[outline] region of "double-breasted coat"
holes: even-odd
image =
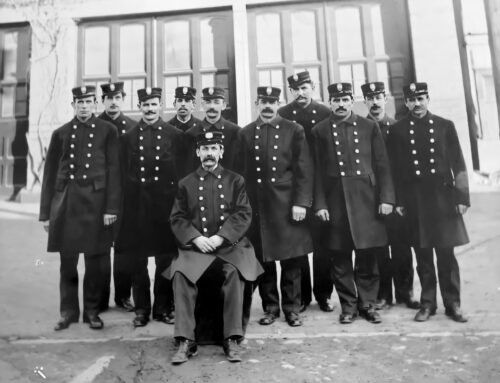
[[[186,131],[189,147],[188,151],[192,154],[192,166],[190,171],[196,170],[200,162],[199,158],[195,155],[196,147],[196,136],[201,133],[212,131],[220,131],[223,135],[224,152],[220,164],[226,168],[241,174],[243,166],[241,154],[241,136],[240,138],[241,129],[239,126],[221,117],[215,124],[211,124],[205,119],[200,122],[202,123],[197,124],[190,129]]]
[[[330,220],[324,233],[324,245],[328,248],[334,250],[363,249],[387,245],[387,234],[383,220],[378,214],[378,207],[380,203],[394,204],[395,197],[389,161],[381,132],[376,123],[353,113],[346,120],[335,120],[333,112],[329,118],[321,122],[313,128],[315,147],[315,197],[314,210],[327,209],[330,215]]]
[[[118,133],[114,125],[92,116],[88,121],[84,123],[75,118],[53,132],[45,161],[39,217],[40,221],[50,220],[47,251],[51,252],[96,254],[109,251],[113,240],[113,226],[104,226],[103,217],[105,213],[117,215],[119,211],[121,194]]]
[[[175,253],[177,249],[175,239],[170,228],[169,216],[177,190],[177,184],[183,173],[184,151],[183,133],[161,119],[149,126],[142,120],[134,127],[122,136],[122,171],[124,179],[124,203],[122,224],[116,245],[117,249],[121,251],[129,249],[152,255],[156,253]]]
[[[113,119],[107,114],[104,112],[97,117],[103,120],[112,123],[117,128],[119,136],[120,137],[133,127],[139,122],[125,115],[121,111],[117,118]]]
[[[212,263],[218,258],[235,266],[242,278],[248,281],[255,281],[263,270],[256,258],[253,247],[245,235],[250,226],[252,211],[245,189],[245,185],[243,177],[218,165],[213,172],[209,172],[200,167],[179,182],[179,190],[170,216],[172,229],[179,243],[179,254],[173,261],[167,276],[172,277],[176,272],[180,272],[188,278],[192,283],[196,283]],[[212,253],[203,253],[192,244],[192,240],[200,236],[210,237],[216,234],[224,238],[224,244]]]
[[[292,206],[301,206],[309,209],[312,204],[313,172],[313,166],[305,136],[304,129],[298,124],[278,116],[269,123],[264,123],[259,119],[243,128],[242,132],[247,190],[253,210],[253,219],[251,228],[248,235],[262,261],[285,260],[306,254],[312,251],[312,244],[310,235],[304,221],[298,223],[292,219]]]
[[[177,128],[183,132],[187,132],[190,129],[195,127],[201,123],[201,120],[193,116],[186,122],[183,122],[178,119],[177,116],[175,116],[169,120],[168,123]]]
[[[388,143],[390,155],[393,162],[394,177],[397,199],[397,205],[405,208],[405,216],[410,227],[410,245],[423,248],[436,247],[451,247],[466,244],[469,240],[462,216],[455,211],[458,204],[470,206],[467,170],[458,138],[453,122],[428,112],[423,118],[417,119],[410,114],[396,123],[391,130]]]

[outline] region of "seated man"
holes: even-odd
[[[195,309],[198,292],[197,282],[208,269],[220,268],[225,279],[222,286],[223,308],[223,348],[228,360],[232,362],[240,362],[241,358],[238,351],[238,343],[244,336],[243,308],[245,281],[254,281],[263,271],[255,256],[253,247],[244,235],[249,228],[252,214],[245,188],[243,177],[218,165],[224,150],[222,143],[223,136],[221,132],[203,132],[196,137],[197,145],[196,153],[201,161],[201,166],[179,182],[179,189],[170,217],[172,230],[179,243],[179,254],[165,274],[173,280],[176,319],[174,335],[179,346],[177,353],[172,358],[172,364],[180,364],[187,361],[189,357],[196,354],[195,329],[196,325]]]

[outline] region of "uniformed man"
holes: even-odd
[[[77,266],[79,253],[84,253],[85,269],[83,288],[83,320],[93,329],[101,329],[104,323],[98,316],[104,278],[102,271],[108,258],[113,239],[113,231],[112,224],[116,221],[121,199],[118,134],[115,126],[94,116],[96,99],[94,86],[83,86],[72,89],[75,116],[70,122],[55,130],[52,135],[45,162],[39,218],[48,234],[48,252],[60,252],[60,310],[61,318],[55,326],[56,331],[62,330],[79,321],[78,276]]]
[[[284,118],[300,124],[304,129],[310,152],[312,157],[314,157],[314,146],[311,132],[314,125],[328,117],[330,113],[330,109],[326,106],[312,99],[315,86],[308,71],[303,71],[288,77],[289,88],[294,100],[278,110],[278,114]],[[319,306],[322,311],[330,312],[333,311],[333,307],[329,302],[333,287],[333,283],[328,272],[329,268],[328,264],[329,258],[319,246],[319,235],[321,228],[320,221],[312,214],[308,216],[306,221],[310,231],[313,242],[314,253],[313,254],[314,294]],[[311,287],[310,268],[308,258],[304,256],[301,273],[302,310],[305,310],[312,300]]]
[[[237,344],[244,336],[243,304],[245,281],[255,281],[262,272],[262,268],[256,258],[254,250],[248,239],[244,236],[250,225],[252,214],[246,191],[243,177],[222,167],[218,162],[224,150],[222,132],[215,131],[201,133],[197,137],[197,155],[201,161],[201,166],[179,182],[179,189],[170,218],[173,231],[180,245],[179,254],[172,264],[170,274],[173,278],[173,285],[175,297],[176,322],[174,335],[179,344],[178,350],[172,359],[172,364],[180,364],[196,353],[195,330],[195,309],[198,292],[197,282],[207,271],[222,273],[224,278],[222,286],[223,306],[223,348],[229,362],[241,362]]]
[[[259,290],[265,315],[258,321],[262,325],[271,325],[280,314],[280,306],[275,261],[281,261],[281,307],[290,326],[298,326],[303,325],[299,315],[301,303],[301,258],[312,250],[312,241],[305,221],[307,209],[312,205],[313,168],[304,130],[299,124],[284,119],[277,114],[281,90],[273,87],[258,87],[256,104],[259,115],[256,121],[243,128],[242,135],[246,167],[245,176],[249,196],[253,211],[253,222],[248,236],[256,248],[257,257],[263,262],[265,272],[259,282]]]
[[[124,181],[124,202],[123,221],[117,245],[120,250],[134,253],[134,262],[132,282],[136,316],[132,324],[137,327],[144,326],[148,323],[151,310],[150,281],[148,274],[148,257],[154,256],[156,267],[154,287],[153,319],[169,324],[174,324],[174,307],[171,283],[160,275],[168,267],[177,250],[175,239],[169,225],[169,216],[177,189],[177,183],[182,172],[183,158],[183,133],[160,118],[162,88],[148,88],[138,90],[139,106],[142,116],[138,124],[122,136],[122,149]]]
[[[358,313],[371,323],[381,323],[381,317],[374,307],[377,297],[379,281],[376,253],[378,248],[387,245],[387,236],[385,226],[381,216],[391,214],[395,198],[389,163],[382,135],[376,123],[352,113],[353,102],[352,84],[348,83],[335,83],[328,86],[332,114],[313,128],[315,143],[316,164],[314,205],[317,216],[323,221],[328,223],[328,230],[324,233],[323,244],[331,252],[332,275],[342,308],[340,323],[345,324],[352,323]],[[352,264],[352,250],[356,250],[355,271]]]
[[[390,251],[388,246],[381,247],[377,255],[380,278],[378,298],[375,308],[380,309],[387,308],[391,306],[393,302],[393,291],[392,284],[394,279],[394,285],[396,302],[406,304],[408,308],[419,309],[419,303],[413,299],[413,280],[414,274],[411,247],[407,245],[405,239],[408,235],[406,228],[402,219],[394,210],[393,213],[386,218],[386,226],[390,244]],[[387,115],[386,110],[387,98],[385,90],[385,86],[383,82],[372,82],[361,85],[361,88],[368,111],[367,118],[377,123],[386,144],[392,125],[397,121]]]
[[[202,107],[205,113],[205,117],[202,121],[191,128],[186,132],[190,139],[193,154],[195,151],[196,141],[196,136],[202,132],[215,131],[221,132],[223,136],[223,142],[225,150],[220,164],[227,169],[235,171],[239,173],[242,171],[241,155],[240,154],[241,143],[240,136],[241,128],[237,125],[227,120],[222,117],[222,111],[226,109],[225,94],[224,89],[216,87],[209,87],[202,90]],[[193,155],[193,170],[197,168],[199,164],[199,160]]]
[[[454,247],[466,244],[469,240],[462,216],[470,205],[467,171],[457,134],[453,122],[428,112],[429,99],[427,83],[417,82],[404,87],[405,103],[410,112],[407,116],[395,124],[389,139],[389,150],[394,163],[394,176],[397,198],[396,212],[405,217],[411,229],[410,243],[415,249],[418,273],[422,288],[419,311],[415,317],[415,321],[425,321],[436,312],[437,304],[436,298],[437,290],[433,253],[436,253],[439,282],[446,315],[458,322],[468,321],[460,309],[460,284],[459,267],[454,254]]]
[[[123,89],[124,83],[122,82],[100,84],[102,92],[102,100],[105,110],[98,117],[103,120],[112,123],[117,129],[120,137],[134,126],[138,122],[126,116],[121,112],[126,94]],[[115,248],[113,260],[113,277],[115,289],[115,295],[114,299],[116,306],[130,312],[135,310],[130,300],[132,283],[130,259],[128,259],[128,254],[122,253]],[[106,266],[106,274],[103,295],[103,299],[101,303],[101,311],[107,310],[109,303],[111,272],[111,263],[109,256]],[[121,225],[120,216],[116,225],[117,231]]]
[[[175,98],[173,104],[177,114],[171,120],[167,121],[173,126],[184,132],[196,126],[202,122],[192,115],[194,109],[196,104],[196,89],[188,86],[182,86],[175,89]]]

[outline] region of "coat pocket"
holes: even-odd
[[[96,191],[104,189],[106,185],[105,179],[103,178],[95,178],[93,181],[94,192],[95,191]]]

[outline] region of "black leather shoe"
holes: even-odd
[[[329,303],[328,300],[324,299],[326,300],[321,300],[317,301],[319,306],[320,310],[326,312],[330,312],[334,311],[334,306]]]
[[[179,340],[178,349],[172,358],[171,363],[175,365],[178,365],[188,361],[189,357],[197,355],[197,344],[193,341],[187,339]]]
[[[406,305],[406,307],[412,309],[416,309],[414,310],[420,309],[420,302],[415,300],[411,298],[404,300],[398,300],[397,303],[400,303]]]
[[[294,327],[302,326],[303,323],[298,314],[292,312],[285,315],[286,322],[287,322],[289,326]]]
[[[97,330],[102,329],[104,325],[103,322],[97,314],[93,315],[84,315],[83,321],[84,323],[88,323],[90,328],[93,329]]]
[[[78,321],[78,319],[73,319],[69,317],[61,317],[54,327],[54,331],[60,331],[65,329],[69,327],[71,323],[77,323]]]
[[[301,313],[306,311],[309,304],[303,303],[302,303],[299,309],[300,314]]]
[[[175,324],[175,316],[174,312],[169,312],[171,313],[165,313],[155,316],[153,316],[153,319],[157,321],[162,322],[166,324]]]
[[[415,321],[419,322],[423,322],[429,320],[430,316],[435,315],[436,311],[436,309],[432,309],[428,307],[424,306],[425,307],[421,307],[419,311],[417,313],[414,318]]]
[[[128,312],[133,312],[135,308],[134,307],[131,302],[129,298],[124,298],[119,301],[115,301],[117,307],[123,309]]]
[[[359,315],[367,320],[368,322],[376,324],[381,323],[382,321],[380,314],[373,308],[369,308],[371,309],[363,310],[359,310]]]
[[[136,327],[143,327],[147,325],[149,321],[149,318],[145,315],[139,315],[141,314],[137,315],[136,316],[133,321],[133,326]]]
[[[269,325],[273,324],[278,316],[278,315],[275,314],[270,312],[265,312],[262,318],[259,319],[259,324],[262,325]]]
[[[348,313],[341,313],[339,317],[339,322],[342,324],[349,324],[353,323],[356,317],[356,314]]]
[[[374,306],[374,309],[377,310],[381,310],[390,308],[391,304],[387,300],[382,298],[382,299],[377,300]]]
[[[233,363],[237,362],[241,362],[242,359],[239,351],[239,347],[236,340],[232,339],[228,339],[224,341],[223,345],[223,349],[225,354],[228,361]]]
[[[445,315],[449,317],[453,320],[460,323],[464,323],[468,321],[468,320],[464,315],[462,311],[459,306],[453,306],[455,307],[446,308],[445,311]]]

